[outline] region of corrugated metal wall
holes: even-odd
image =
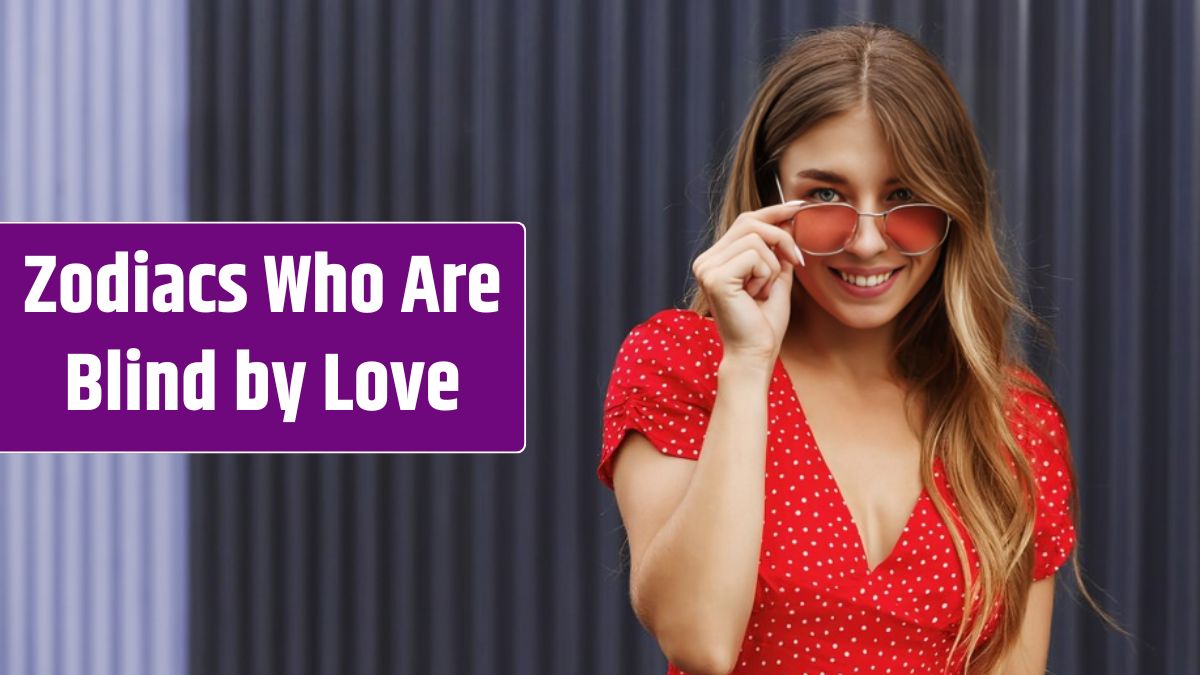
[[[0,672],[16,675],[172,674],[185,672],[187,648],[187,499],[186,458],[176,456],[0,455]],[[0,220],[169,220],[185,218],[186,125],[185,4],[176,0],[3,0],[0,9]]]
[[[1192,2],[771,2],[390,2],[193,0],[191,8],[191,217],[198,219],[513,219],[529,229],[529,449],[521,456],[195,457],[192,475],[193,673],[294,672],[659,673],[665,662],[629,610],[619,548],[623,540],[613,499],[595,479],[602,393],[619,341],[631,325],[680,299],[708,205],[711,173],[730,143],[764,64],[797,30],[867,18],[907,28],[943,56],[970,107],[997,173],[1015,260],[1027,270],[1031,299],[1053,323],[1061,352],[1034,356],[1065,405],[1083,485],[1082,561],[1137,639],[1133,644],[1108,631],[1066,593],[1059,596],[1050,668],[1063,673],[1200,672],[1200,545],[1200,359],[1200,228],[1195,215],[1200,184],[1200,16]]]
[[[7,220],[124,220],[181,219],[186,214],[186,6],[183,0],[5,0],[0,6],[3,40],[0,97],[0,218]]]
[[[187,483],[185,458],[162,455],[10,455],[0,458],[0,604],[0,672],[27,675],[136,675],[159,675],[185,672],[187,651]]]

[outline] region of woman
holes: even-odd
[[[603,452],[597,474],[614,492],[630,542],[632,607],[670,661],[669,673],[784,672],[1043,672],[1048,652],[1055,573],[1075,551],[1077,500],[1065,421],[1051,392],[1024,364],[1008,332],[1010,318],[1037,319],[1019,305],[995,244],[989,174],[967,111],[937,59],[899,30],[862,24],[819,31],[796,42],[771,68],[754,101],[735,147],[711,245],[692,264],[697,283],[689,309],[664,309],[633,329],[618,352],[606,399]]]

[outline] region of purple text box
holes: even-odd
[[[7,451],[304,452],[522,452],[525,444],[525,228],[519,223],[29,223],[4,225],[4,385],[0,405],[8,422],[0,448]],[[199,276],[202,300],[237,301],[218,278],[223,266],[245,264],[245,275],[229,277],[245,291],[245,308],[235,312],[198,313],[184,295],[182,312],[156,312],[153,291],[170,277],[154,274],[156,264],[178,265],[186,279],[195,266],[212,263],[219,275]],[[302,255],[310,258],[305,312],[270,312],[266,256],[273,256],[277,270],[287,255],[299,269]],[[96,410],[68,410],[68,354],[94,355],[101,366],[95,389],[104,396]],[[322,251],[346,272],[346,312],[315,312],[315,254]],[[104,312],[98,306],[97,272],[117,259],[117,252],[127,252],[129,312]],[[150,361],[175,363],[179,371],[178,410],[148,410],[147,371]],[[186,365],[200,361],[204,349],[212,350],[212,410],[187,410],[183,390]],[[249,360],[266,364],[265,388],[246,388],[247,395],[270,393],[262,410],[238,409],[238,349],[249,350]],[[119,410],[108,410],[109,350],[118,350],[124,377],[132,360],[140,369],[138,410],[128,410],[130,378],[122,377]],[[281,362],[295,385],[296,362],[306,363],[292,422],[286,422],[269,363]],[[401,312],[410,271],[417,276],[427,259],[440,311],[432,312],[424,299],[414,302],[409,312]],[[56,256],[55,268],[34,300],[53,302],[56,312],[25,311],[43,267],[26,265],[26,256]],[[72,280],[66,303],[79,309],[81,267],[64,277],[64,267],[72,262],[87,266],[92,286],[90,307],[76,314],[64,310],[60,279]],[[377,265],[380,296],[372,297],[370,271],[363,267],[360,309],[380,302],[377,312],[356,312],[352,294],[355,266]],[[365,377],[364,407],[378,406],[386,390],[386,402],[375,411],[360,408],[356,383],[359,364],[378,363]],[[338,355],[338,390],[327,398],[327,353]],[[446,267],[458,265],[462,274],[453,279],[456,311],[447,311]],[[136,312],[138,266],[145,271],[147,312]],[[351,410],[328,409],[327,400],[350,401]],[[435,409],[431,387],[440,401],[453,400],[453,409]],[[410,388],[397,393],[396,369]],[[472,278],[477,284],[478,312],[471,301]],[[74,372],[90,378],[97,373],[79,365]],[[449,367],[456,371],[457,387],[449,387]],[[139,266],[134,255],[145,250],[147,262]],[[438,363],[450,364],[435,375],[430,369]],[[159,391],[159,408],[166,406],[166,391]],[[423,363],[420,380],[414,362]]]

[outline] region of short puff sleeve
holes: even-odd
[[[628,432],[634,430],[640,432],[663,454],[693,460],[698,459],[715,398],[721,349],[718,334],[711,320],[691,310],[673,308],[659,311],[632,329],[619,347],[610,378],[604,404],[601,456],[596,475],[609,489],[613,489],[612,466],[615,452]]]
[[[1014,420],[1013,431],[1030,462],[1036,482],[1036,507],[1034,533],[1034,563],[1032,579],[1036,581],[1052,576],[1069,558],[1076,541],[1075,525],[1070,509],[1071,492],[1070,447],[1065,425],[1060,413],[1047,397],[1022,391],[1018,396],[1024,413]],[[1047,391],[1046,385],[1034,374],[1024,371],[1021,375],[1036,388]]]

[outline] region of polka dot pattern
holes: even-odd
[[[963,579],[948,527],[937,515],[928,492],[923,491],[890,555],[870,570],[858,531],[840,491],[817,446],[782,362],[777,361],[769,392],[763,536],[755,598],[735,673],[886,673],[943,672],[962,607]],[[602,451],[597,477],[612,489],[612,455],[630,429],[642,433],[664,454],[696,461],[700,455],[707,420],[716,397],[717,369],[723,352],[715,322],[688,310],[672,308],[658,312],[632,329],[618,351],[605,400]],[[1036,529],[1036,579],[1051,575],[1065,560],[1074,542],[1074,530],[1066,507],[1069,485],[1063,458],[1067,445],[1061,422],[1045,400],[1022,399],[1035,414],[1036,428],[1014,414],[1009,417],[1036,466],[1039,489]],[[974,570],[978,568],[978,556],[957,514],[957,505],[939,457],[934,464],[935,484],[951,510]],[[985,639],[991,635],[1003,609],[995,605],[985,630]],[[670,663],[667,675],[684,673]],[[962,671],[960,658],[948,672]]]
[[[1048,400],[1038,395],[1022,392],[1017,397],[1021,411],[1011,410],[1008,416],[1011,429],[1030,461],[1037,484],[1036,496],[1034,581],[1052,576],[1068,559],[1075,544],[1076,532],[1069,508],[1071,489],[1067,463],[1069,448],[1067,433],[1061,416]],[[1045,387],[1041,380],[1031,373],[1025,371],[1023,378],[1041,389]]]

